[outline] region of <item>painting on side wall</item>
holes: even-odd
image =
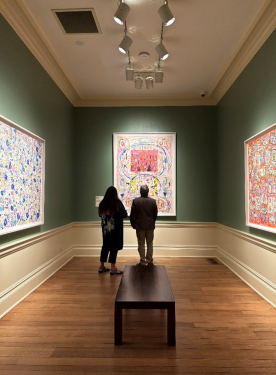
[[[44,224],[44,191],[45,161],[45,141],[32,133],[5,118],[0,115],[0,235]]]
[[[117,188],[119,196],[129,214],[133,199],[140,196],[140,186],[146,184],[149,188],[149,196],[157,201],[158,213],[159,216],[176,216],[176,133],[113,133],[113,166],[114,186]]]
[[[246,225],[252,227],[276,233],[276,124],[275,124],[245,141],[245,170],[246,210]]]

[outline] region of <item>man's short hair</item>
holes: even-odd
[[[149,192],[149,189],[147,185],[142,185],[140,188],[140,193],[142,197],[147,197]]]

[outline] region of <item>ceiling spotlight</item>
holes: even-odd
[[[130,8],[127,4],[120,1],[119,7],[118,8],[114,16],[114,19],[118,24],[123,25],[130,10]]]
[[[141,89],[143,84],[143,79],[142,77],[138,75],[139,76],[136,76],[134,80],[135,84],[135,88],[137,89]]]
[[[127,66],[126,69],[126,80],[129,81],[133,81],[134,73],[134,68],[130,67],[132,66]]]
[[[162,42],[158,45],[157,45],[155,49],[159,56],[161,60],[164,60],[168,58],[169,54],[165,47],[164,46]]]
[[[149,89],[153,89],[153,77],[149,76],[147,76],[146,79],[146,88]]]
[[[133,41],[132,40],[129,36],[125,35],[125,36],[119,46],[119,50],[123,53],[126,54]]]
[[[159,69],[155,71],[155,83],[163,83],[163,77],[164,75],[163,70]]]
[[[158,9],[158,12],[161,18],[161,19],[165,26],[168,26],[172,24],[175,20],[174,16],[173,15],[168,6],[168,5],[167,1],[165,4]]]

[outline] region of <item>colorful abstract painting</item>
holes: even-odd
[[[276,232],[276,125],[274,125],[246,141],[245,142],[245,160],[246,182],[246,225],[273,232]]]
[[[130,212],[133,199],[140,196],[140,186],[146,184],[149,188],[149,196],[156,200],[158,208],[158,215],[169,216],[176,216],[176,210],[176,133],[113,133],[114,171],[114,186],[117,188],[119,196],[128,212]]]
[[[44,141],[38,137],[6,119],[0,116],[0,235],[3,234],[43,224],[44,218]]]

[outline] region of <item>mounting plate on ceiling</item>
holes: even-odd
[[[149,53],[147,52],[141,52],[140,54],[139,52],[139,57],[143,58],[144,59],[149,57]]]

